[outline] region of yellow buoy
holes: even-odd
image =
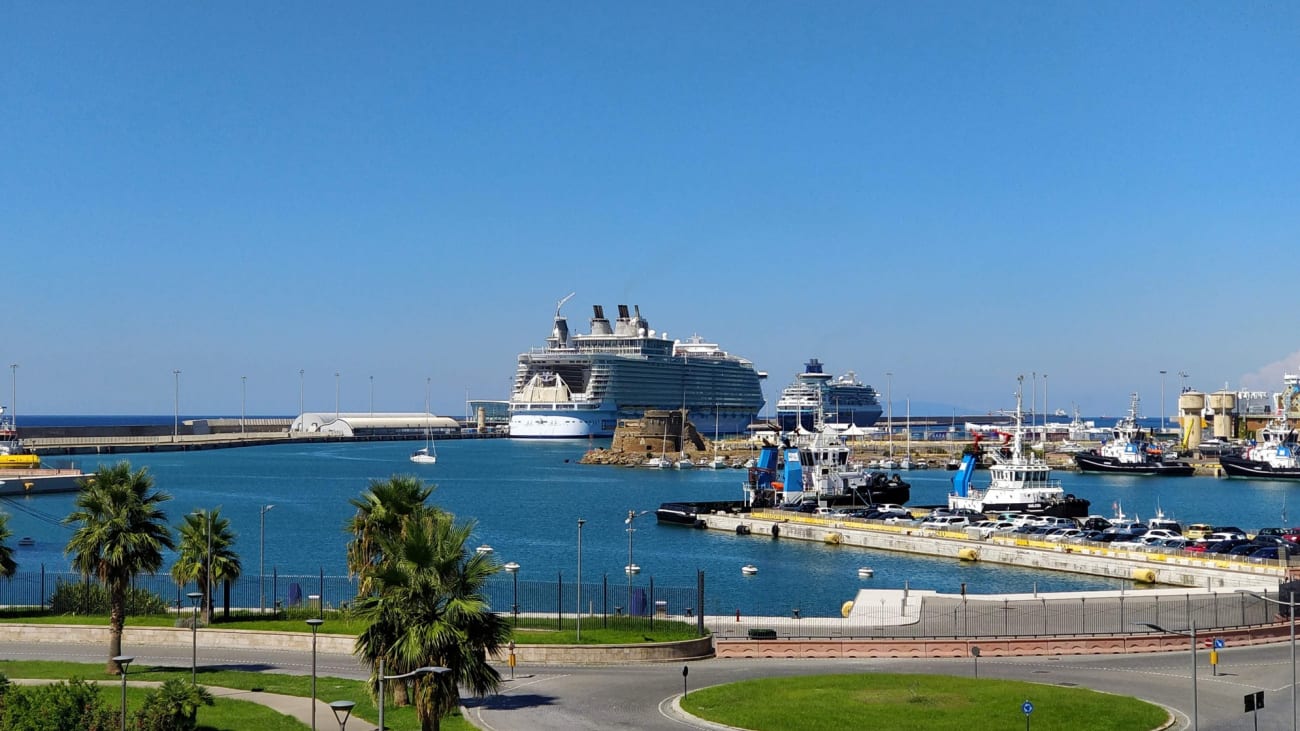
[[[842,535],[837,532],[827,533],[823,539],[825,544],[840,544],[842,540]]]
[[[962,548],[957,552],[957,556],[960,560],[969,561],[978,561],[978,551],[973,548]]]
[[[849,617],[854,606],[854,601],[850,600],[843,603],[841,610],[842,617],[846,618]]]
[[[1156,579],[1156,574],[1155,570],[1149,569],[1134,569],[1132,572],[1132,579],[1137,582],[1144,583],[1155,583]]]

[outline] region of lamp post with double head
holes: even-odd
[[[585,523],[585,519],[577,519],[577,581],[576,588],[577,604],[575,640],[580,642],[581,619],[582,609],[582,529]]]
[[[1169,630],[1152,623],[1137,623],[1159,633],[1190,637],[1192,694],[1192,730],[1197,731],[1199,727],[1199,722],[1197,688],[1197,681],[1196,630],[1194,622],[1189,622],[1190,628],[1186,631]]]
[[[649,511],[639,511],[629,510],[625,523],[628,536],[628,563],[624,570],[627,575],[627,600],[628,614],[631,615],[632,609],[633,577],[640,572],[640,567],[636,565],[633,559],[633,546],[634,522],[636,518],[645,515]]]
[[[241,376],[241,420],[240,424],[241,428],[241,436],[245,435],[246,431],[246,386],[247,376]]]
[[[406,673],[393,675],[385,675],[385,661],[381,656],[379,665],[378,682],[378,712],[379,716],[378,725],[379,731],[385,731],[385,704],[386,700],[384,682],[390,680],[401,680],[425,675],[430,673],[439,675],[450,672],[449,668],[438,666],[425,666]]]
[[[192,685],[196,685],[197,649],[197,638],[198,608],[202,593],[196,591],[187,593],[187,596],[191,601],[193,607],[192,626]]]
[[[302,418],[303,412],[303,394],[305,369],[300,369],[299,372],[300,378],[299,401],[299,431],[302,431],[305,425]]]
[[[1296,640],[1296,611],[1300,606],[1300,602],[1295,601],[1296,597],[1291,594],[1291,601],[1285,603],[1279,599],[1275,599],[1244,589],[1237,589],[1237,593],[1246,594],[1260,600],[1288,608],[1290,631],[1291,679],[1292,731],[1297,731],[1298,718],[1297,713]]]
[[[311,722],[313,731],[316,729],[316,711],[315,713],[316,699],[317,663],[317,631],[323,620],[315,618],[305,620],[312,630],[312,660],[311,683]]]
[[[264,614],[265,606],[264,583],[264,554],[265,532],[265,516],[267,512],[275,507],[274,504],[263,504],[260,509],[259,557],[259,584],[260,600],[259,605],[260,613]]]
[[[514,627],[518,628],[518,612],[517,589],[518,581],[517,576],[521,565],[516,562],[512,561],[504,564],[503,569],[512,576],[512,582],[513,586],[512,593],[512,611]]]
[[[134,656],[114,656],[113,661],[119,665],[121,669],[121,731],[126,731],[127,727],[127,672],[129,664],[134,660]]]
[[[178,442],[179,409],[179,376],[182,372],[178,369],[173,369],[174,379],[174,419],[173,442]]]
[[[1162,413],[1160,429],[1163,433],[1168,427],[1165,393],[1166,395],[1166,378],[1167,370],[1162,369],[1158,372],[1161,376],[1161,411]]]

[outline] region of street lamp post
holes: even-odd
[[[329,705],[335,716],[336,720],[339,724],[340,731],[346,731],[346,723],[351,714],[352,710],[355,705],[352,701],[341,700],[332,702]]]
[[[129,664],[134,660],[134,656],[116,656],[112,659],[121,667],[121,731],[126,731],[127,727],[127,672]]]
[[[193,608],[192,623],[192,685],[196,685],[197,649],[197,636],[198,608],[202,593],[196,591],[187,593],[187,597],[191,600]]]
[[[431,673],[440,674],[450,672],[449,668],[437,666],[425,666],[406,673],[388,676],[384,674],[385,668],[385,660],[381,656],[379,665],[378,682],[378,727],[379,731],[385,731],[385,703],[386,699],[384,686],[385,680],[399,680],[426,675]]]
[[[303,389],[305,369],[299,369],[300,381],[299,404],[299,431],[303,430],[304,425],[302,416],[303,414]]]
[[[1290,629],[1291,677],[1292,731],[1296,731],[1298,727],[1297,704],[1296,651],[1296,619],[1295,615],[1297,608],[1300,608],[1300,602],[1296,602],[1293,594],[1290,602],[1283,602],[1248,590],[1238,589],[1236,593],[1242,593],[1267,602],[1281,606],[1288,607],[1288,614]]]
[[[369,378],[370,388],[370,415],[373,419],[374,413],[374,376],[370,374]]]
[[[1137,623],[1157,632],[1189,637],[1192,663],[1191,669],[1192,689],[1192,725],[1193,731],[1199,729],[1197,686],[1196,630],[1194,622],[1188,622],[1191,626],[1187,632],[1166,629],[1158,625],[1150,623]]]
[[[334,375],[336,379],[336,420],[339,418],[340,414],[339,398],[340,390],[340,372],[336,371]]]
[[[260,613],[264,614],[265,607],[264,584],[264,559],[265,525],[265,516],[267,512],[275,507],[274,504],[263,504],[260,509],[259,563],[259,581],[260,601],[259,605]]]
[[[11,413],[11,425],[16,431],[17,427],[17,414],[18,412],[16,404],[16,374],[19,364],[13,363],[10,364],[12,379],[12,393],[10,409]]]
[[[640,572],[640,567],[635,564],[633,560],[633,546],[634,520],[638,517],[645,515],[648,511],[636,512],[630,509],[624,523],[627,525],[628,541],[628,563],[625,569],[628,584],[627,593],[627,604],[629,617],[631,615],[632,609],[633,576]]]
[[[323,620],[315,618],[305,620],[312,630],[312,661],[311,684],[311,724],[313,731],[316,729],[316,695],[317,673],[317,631]]]
[[[1161,422],[1161,432],[1165,431],[1168,427],[1166,403],[1166,378],[1167,370],[1162,369],[1158,372],[1161,376],[1161,409],[1162,413]]]
[[[241,377],[241,435],[246,434],[246,385],[247,375]]]
[[[575,640],[580,642],[580,637],[582,606],[582,528],[585,523],[585,519],[577,519],[577,582],[576,586],[577,606]]]
[[[179,376],[182,372],[178,369],[173,369],[174,379],[174,421],[173,442],[178,442],[179,407]]]
[[[892,398],[891,394],[892,390],[892,372],[886,372],[887,382],[887,432],[889,457],[892,461],[893,456],[892,441]]]
[[[513,583],[512,598],[512,611],[514,622],[514,626],[518,628],[518,612],[517,589],[517,578],[520,565],[516,562],[512,561],[507,563],[503,566],[504,570],[512,576]]]

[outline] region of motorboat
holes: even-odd
[[[741,570],[742,574],[746,576],[750,576],[754,575],[758,573],[758,568],[752,564],[748,564],[743,566]]]
[[[948,497],[948,509],[953,510],[967,509],[980,513],[1011,511],[1035,515],[1081,518],[1088,514],[1089,501],[1064,492],[1060,482],[1051,478],[1050,466],[1041,458],[1024,450],[1022,411],[1022,391],[1018,388],[1016,398],[1015,425],[1008,446],[989,450],[992,462],[989,466],[990,482],[986,488],[973,488],[971,482],[976,463],[976,455],[968,454],[963,457],[962,464],[953,478],[953,490]]]
[[[1300,447],[1297,443],[1297,434],[1286,415],[1289,410],[1300,403],[1300,375],[1284,374],[1286,389],[1279,397],[1274,410],[1275,416],[1269,423],[1258,431],[1256,440],[1240,455],[1224,454],[1219,455],[1219,462],[1225,474],[1231,477],[1242,477],[1264,479],[1300,480],[1300,459],[1296,456]]]
[[[1105,440],[1099,449],[1076,452],[1073,456],[1075,463],[1082,472],[1140,475],[1188,476],[1195,474],[1191,463],[1165,459],[1163,447],[1149,441],[1146,433],[1138,424],[1139,395],[1133,392],[1128,415],[1118,420],[1111,433],[1111,439]]]

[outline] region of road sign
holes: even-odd
[[[1264,691],[1257,691],[1253,693],[1249,693],[1244,696],[1244,700],[1245,712],[1254,712],[1264,708]]]
[[[1022,705],[1022,710],[1024,714],[1028,715],[1032,713],[1034,709],[1033,705],[1030,701],[1026,700]]]
[[[1225,641],[1221,638],[1214,638],[1213,645],[1214,649],[1221,649],[1225,647]]]

